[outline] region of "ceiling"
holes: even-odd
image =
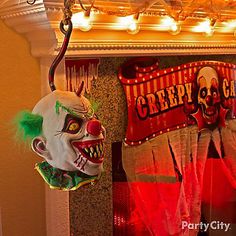
[[[196,1],[176,0],[148,0],[144,1],[136,0],[127,0],[115,1],[103,0],[99,1],[95,0],[91,8],[92,0],[81,0],[82,3],[76,0],[72,9],[73,15],[79,12],[85,13],[82,8],[89,10],[91,6],[90,18],[92,27],[89,31],[83,32],[75,23],[67,53],[72,56],[87,56],[94,55],[109,56],[146,54],[153,55],[160,54],[164,55],[177,54],[212,54],[225,53],[236,54],[236,39],[234,35],[236,28],[236,0],[200,0]],[[63,0],[36,0],[34,4],[30,5],[24,0],[4,0],[0,5],[0,17],[8,25],[26,36],[31,43],[33,52],[37,56],[39,56],[48,50],[54,54],[60,47],[64,37],[59,28],[59,24],[63,17]],[[127,32],[128,15],[136,16],[136,22],[139,27],[139,31],[135,34],[131,34]],[[165,19],[170,19],[178,24],[179,29],[177,33],[172,31],[169,25],[165,23]],[[204,22],[208,20],[212,30],[209,34],[204,31]]]

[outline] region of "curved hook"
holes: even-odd
[[[84,81],[82,81],[77,91],[75,91],[76,95],[79,97],[80,97],[83,90],[84,85]]]
[[[49,85],[52,91],[56,90],[56,88],[54,82],[54,78],[55,70],[60,62],[64,56],[68,46],[69,42],[69,41],[73,27],[73,25],[70,19],[67,19],[68,25],[68,26],[67,30],[65,30],[63,21],[60,22],[60,28],[61,32],[65,35],[63,43],[61,48],[58,54],[52,63],[52,64],[49,70]]]
[[[27,2],[29,5],[33,5],[36,1],[37,0],[33,0],[31,1],[27,0]]]

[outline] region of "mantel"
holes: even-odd
[[[143,12],[141,26],[142,30],[137,35],[130,35],[125,31],[112,29],[112,24],[114,16],[104,16],[95,11],[96,19],[93,23],[93,28],[88,32],[82,32],[75,26],[67,52],[67,56],[90,57],[94,55],[98,56],[153,55],[178,55],[201,54],[236,54],[236,41],[233,35],[226,33],[219,33],[211,37],[204,37],[203,35],[184,31],[177,35],[172,35],[164,31],[153,31],[147,22],[154,22],[155,13],[150,10],[148,14]],[[0,14],[0,18],[9,26],[27,38],[31,45],[32,54],[36,57],[44,57],[56,54],[60,47],[63,39],[63,35],[59,29],[59,24],[62,18],[63,0],[37,0],[34,5],[30,5],[25,1],[13,0],[1,5]]]

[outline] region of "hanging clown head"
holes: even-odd
[[[31,119],[21,119],[20,123],[24,124],[24,129],[25,135],[31,136],[31,146],[34,152],[45,159],[43,166],[37,166],[37,169],[47,182],[51,182],[52,175],[56,183],[62,178],[65,183],[57,183],[54,187],[65,188],[77,188],[83,181],[88,182],[90,178],[94,179],[100,175],[104,158],[103,141],[104,143],[105,130],[95,115],[90,102],[84,96],[71,92],[54,90],[54,91],[41,99],[34,108],[31,114],[26,115]],[[82,179],[73,180],[74,176],[82,178]],[[45,171],[48,172],[45,178]]]
[[[197,77],[197,83],[199,88],[198,93],[198,104],[200,105],[202,112],[203,118],[206,124],[211,125],[216,123],[218,119],[219,113],[220,94],[219,91],[219,81],[217,73],[215,69],[211,67],[204,67],[199,70]]]

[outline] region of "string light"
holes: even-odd
[[[90,10],[88,10],[84,12],[75,13],[72,17],[72,21],[74,26],[78,28],[82,31],[87,31],[91,30],[92,26],[92,24]]]
[[[169,33],[173,34],[171,35],[176,35],[180,33],[181,29],[181,26],[179,22],[173,21],[174,22],[170,25],[169,29]]]
[[[159,27],[164,30],[166,30],[173,35],[178,35],[176,34],[180,33],[181,29],[181,24],[173,19],[172,17],[167,16],[162,19]]]
[[[208,19],[204,21],[199,23],[199,24],[192,29],[193,32],[201,32],[205,34],[207,36],[212,36],[213,34],[214,33],[216,20],[212,20]]]
[[[139,32],[140,28],[139,24],[138,23],[139,17],[139,13],[138,13],[134,15],[131,15],[123,17],[118,17],[116,29],[122,30],[126,30],[127,32],[131,34],[135,34]]]
[[[140,14],[138,12],[137,14],[124,17],[117,17],[117,24],[112,28],[119,30],[126,30],[130,34],[137,34],[140,29],[139,18]],[[82,31],[88,31],[92,28],[93,16],[91,9],[85,11],[73,14],[72,19],[73,25],[78,28]],[[181,31],[181,25],[184,20],[179,21],[170,16],[165,16],[161,18],[160,22],[161,23],[152,28],[162,31],[168,31],[170,34],[175,35],[179,34]],[[215,26],[218,19],[209,18],[201,22],[191,28],[191,31],[194,32],[204,33],[204,35],[208,37],[213,35],[215,31]],[[226,33],[233,32],[236,38],[236,20],[230,20],[225,22],[219,22],[219,26],[217,29],[218,32]]]
[[[232,20],[230,21],[222,22],[222,26],[224,26],[220,29],[219,30],[220,32],[225,33],[235,32],[236,28],[236,20]]]
[[[129,23],[127,28],[127,32],[131,34],[134,34],[138,33],[140,29],[140,25],[138,24],[139,14],[138,12],[137,14],[133,15],[131,22]]]

